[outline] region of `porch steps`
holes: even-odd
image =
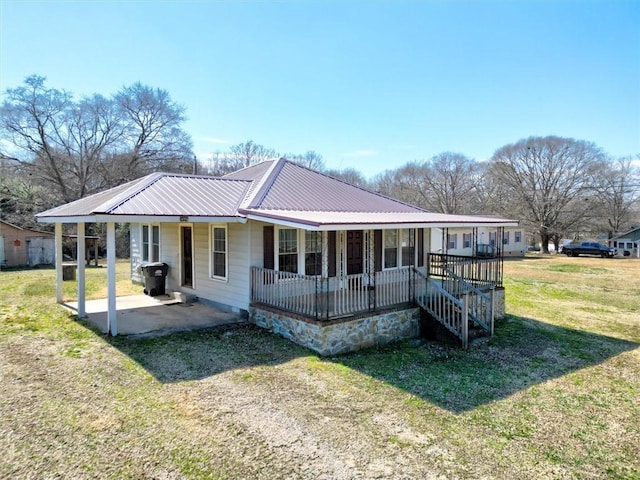
[[[434,340],[452,346],[461,346],[462,340],[453,333],[440,321],[421,306],[420,337],[430,340]],[[484,329],[478,326],[471,320],[469,320],[468,333],[468,348],[478,347],[487,344],[491,339],[490,334]]]

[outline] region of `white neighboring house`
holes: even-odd
[[[640,226],[627,232],[620,234],[614,236],[608,240],[608,246],[617,249],[617,256],[623,256],[640,258]]]
[[[524,257],[527,248],[525,234],[521,227],[510,226],[497,228],[493,227],[483,226],[479,227],[465,227],[437,228],[431,229],[431,251],[445,253],[450,255],[473,256],[490,256],[499,254],[505,257]]]

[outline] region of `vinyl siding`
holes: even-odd
[[[133,282],[139,283],[143,282],[142,275],[136,269],[142,264],[141,245],[141,224],[137,223],[132,223],[130,226],[130,252],[131,274],[131,278]]]

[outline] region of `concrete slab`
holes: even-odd
[[[133,295],[117,297],[116,302],[118,333],[124,335],[138,335],[152,332],[161,333],[169,333],[199,329],[231,324],[243,323],[245,320],[238,314],[228,313],[197,302],[183,303],[170,295],[151,297],[144,295]],[[107,333],[107,299],[86,300],[86,307],[87,319],[103,333]],[[75,313],[77,309],[77,302],[69,302],[63,305]]]

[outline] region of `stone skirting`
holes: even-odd
[[[326,323],[311,320],[281,311],[260,306],[251,306],[249,313],[250,320],[258,326],[265,328],[294,342],[311,349],[322,355],[334,355],[419,336],[420,308],[414,307],[376,313],[361,317],[345,319]]]
[[[496,320],[504,318],[506,314],[505,291],[504,287],[497,287],[494,292],[494,317]]]

